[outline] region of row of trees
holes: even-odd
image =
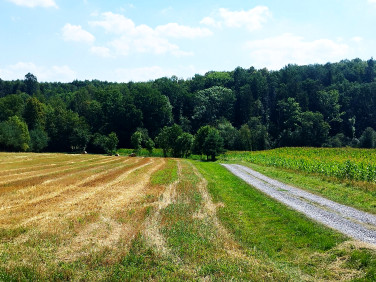
[[[36,77],[29,73],[24,80],[8,81],[0,80],[0,150],[24,151],[67,151],[111,152],[117,140],[119,147],[152,148],[160,145],[168,155],[184,156],[190,153],[186,149],[189,143],[194,143],[200,130],[207,125],[216,129],[222,140],[224,148],[230,150],[260,150],[281,146],[352,146],[375,147],[376,97],[375,64],[373,59],[366,61],[355,59],[331,64],[299,66],[289,65],[278,71],[237,68],[230,72],[210,72],[185,80],[175,77],[158,79],[141,83],[114,83],[98,81],[74,81],[70,83],[39,83]],[[163,142],[170,130],[174,132],[176,138],[169,143]]]

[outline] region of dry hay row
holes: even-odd
[[[129,162],[130,161],[129,157],[124,160],[124,158],[108,158],[89,166],[85,167],[67,175],[65,175],[44,181],[41,185],[50,186],[56,183],[60,185],[64,184],[65,185],[72,185],[76,183],[83,183],[88,180],[89,177],[95,178],[107,173],[109,169],[115,169],[119,166]]]
[[[39,184],[49,179],[59,177],[76,172],[76,171],[80,171],[84,169],[97,166],[97,164],[90,163],[82,165],[82,163],[74,163],[72,164],[68,164],[64,166],[60,167],[54,167],[50,169],[45,169],[42,173],[36,174],[23,175],[24,177],[13,179],[9,179],[0,181],[0,194],[14,190],[20,188],[27,186],[31,186]],[[121,165],[122,159],[118,158],[115,162]]]
[[[5,176],[16,175],[20,175],[45,169],[51,167],[60,167],[69,164],[86,162],[97,161],[101,159],[107,159],[107,157],[98,158],[97,155],[89,158],[81,158],[72,163],[72,158],[67,158],[66,160],[62,160],[59,158],[51,158],[47,160],[45,159],[34,159],[32,163],[27,163],[29,164],[22,163],[22,168],[19,163],[13,168],[5,169],[4,163],[0,163],[0,177]]]
[[[3,210],[18,207],[24,204],[25,199],[31,199],[27,202],[32,205],[36,205],[41,201],[51,199],[58,196],[66,191],[73,189],[75,189],[86,182],[90,182],[107,174],[114,170],[124,169],[123,165],[128,163],[131,159],[123,159],[121,163],[117,162],[120,159],[116,159],[116,166],[113,165],[114,159],[109,159],[106,164],[101,163],[102,165],[85,170],[84,171],[80,170],[74,173],[65,175],[61,177],[47,180],[37,185],[31,186],[27,186],[12,192],[7,195],[0,198],[0,211]]]
[[[152,162],[145,160],[140,160],[142,161],[137,161],[133,164],[128,166],[124,165],[120,170],[116,168],[117,174],[111,174],[114,178],[107,178],[106,182],[99,181],[96,185],[87,186],[83,185],[59,186],[55,186],[56,190],[51,192],[52,194],[40,195],[36,202],[31,195],[20,200],[16,206],[0,210],[0,223],[7,226],[22,225],[35,222],[39,225],[44,221],[48,226],[50,222],[45,219],[50,219],[52,215],[60,214],[66,216],[79,208],[81,211],[83,206],[91,206],[91,208],[100,207],[98,204],[101,200],[102,195],[96,195],[102,190],[111,190],[117,183],[122,181],[132,172]],[[44,187],[38,187],[44,191]],[[94,202],[93,206],[90,201]]]
[[[168,246],[166,240],[161,232],[162,225],[161,227],[162,218],[161,211],[174,202],[175,202],[176,192],[177,185],[181,182],[182,174],[182,170],[181,161],[177,160],[178,173],[178,177],[176,181],[167,186],[159,198],[156,208],[153,214],[149,216],[143,225],[142,234],[145,238],[148,245],[156,250],[160,254],[164,257],[168,257],[177,263],[181,263],[180,258],[173,254],[171,250]]]
[[[79,166],[83,164],[92,164],[90,163],[97,164],[102,161],[106,162],[107,158],[99,158],[94,156],[90,158],[80,159],[73,161],[70,159],[62,161],[58,159],[52,159],[50,163],[44,161],[38,160],[38,163],[31,166],[27,166],[18,164],[17,168],[6,170],[2,170],[0,173],[0,181],[7,178],[12,177],[22,178],[24,176],[34,175],[34,176],[38,175],[42,175],[44,173],[36,174],[34,173],[39,172],[47,172],[55,170],[66,167]],[[1,164],[0,163],[0,168],[3,168]]]
[[[113,254],[120,253],[124,254],[134,237],[142,228],[145,217],[145,207],[141,200],[150,193],[156,193],[159,197],[159,192],[152,189],[149,185],[151,175],[162,167],[165,163],[164,159],[154,159],[129,172],[127,176],[122,176],[122,181],[111,185],[111,189],[102,189],[95,194],[95,197],[91,197],[81,201],[80,209],[69,214],[70,217],[74,217],[78,214],[86,214],[93,211],[101,215],[95,221],[86,225],[79,230],[72,240],[65,242],[59,249],[57,253],[60,260],[69,261],[76,259],[78,257],[87,255],[88,251],[98,251],[104,248],[112,249]],[[96,201],[95,198],[101,199]],[[133,210],[131,214],[128,213]]]
[[[119,165],[114,168],[106,168],[101,173],[89,175],[85,178],[75,177],[79,181],[71,185],[66,185],[62,183],[50,186],[41,184],[32,186],[27,186],[7,194],[0,198],[2,200],[0,203],[0,219],[3,218],[0,222],[0,227],[2,222],[5,223],[6,217],[8,223],[11,221],[17,222],[16,218],[23,218],[25,213],[29,216],[36,213],[44,211],[53,206],[53,203],[57,204],[65,199],[69,199],[80,193],[86,193],[90,191],[89,186],[83,185],[87,182],[93,182],[97,178],[102,178],[108,174],[115,175],[111,172],[116,171],[117,174],[123,174],[137,165],[139,161],[134,162],[129,165],[127,164],[130,159],[124,159]],[[98,181],[98,186],[104,184],[100,181]]]
[[[0,162],[4,167],[18,167],[21,162],[23,166],[33,164],[34,162],[38,162],[41,160],[45,161],[54,159],[59,161],[66,160],[72,160],[72,157],[79,158],[86,158],[91,155],[82,155],[64,154],[48,153],[44,154],[38,153],[4,153],[4,156],[1,157]]]
[[[147,207],[153,204],[149,199],[158,199],[161,192],[161,186],[155,185],[150,185],[150,179],[153,173],[165,166],[165,159],[131,159],[127,161],[136,164],[132,167],[124,165],[123,174],[94,186],[84,186],[72,185],[72,190],[63,192],[59,197],[43,203],[27,206],[25,211],[17,210],[23,218],[12,218],[6,226],[7,217],[12,214],[5,215],[0,209],[0,228],[15,229],[22,227],[27,231],[0,243],[0,253],[4,251],[7,255],[8,259],[4,261],[4,267],[11,269],[15,267],[33,266],[43,271],[46,263],[59,264],[64,261],[71,261],[84,262],[90,259],[92,255],[102,254],[106,256],[105,260],[110,264],[116,262],[127,253],[134,236],[139,233],[141,227],[147,215]],[[23,198],[26,204],[31,200],[28,196]],[[42,190],[49,186],[37,185]],[[57,190],[64,187],[55,186]],[[43,209],[38,211],[40,205]],[[22,261],[19,259],[22,253]]]

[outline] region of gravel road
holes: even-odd
[[[273,198],[298,211],[304,214],[310,218],[334,229],[348,236],[358,240],[376,245],[376,216],[335,202],[305,191],[280,182],[270,178],[251,169],[240,165],[232,164],[223,164],[228,170],[245,181],[249,184]]]

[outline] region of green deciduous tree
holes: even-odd
[[[207,159],[215,160],[216,156],[224,152],[223,143],[223,139],[220,134],[218,130],[210,126],[203,126],[196,133],[192,148],[194,153],[207,156]]]
[[[139,154],[142,148],[142,133],[140,131],[136,131],[131,137],[131,143],[133,148],[133,152],[137,154]]]
[[[239,149],[244,151],[248,151],[252,150],[252,137],[251,132],[248,125],[247,124],[243,124],[239,130],[239,134],[238,145]]]
[[[223,153],[223,139],[220,135],[217,129],[213,128],[211,128],[206,138],[205,139],[202,150],[205,155],[213,161],[215,161],[217,156],[222,153]]]
[[[25,75],[25,79],[24,81],[26,89],[25,90],[27,94],[32,95],[36,94],[38,89],[38,84],[37,77],[30,73],[29,73]]]
[[[167,157],[168,153],[171,152],[172,156],[177,157],[179,156],[179,149],[177,143],[178,137],[182,135],[183,131],[179,125],[175,124],[174,125],[169,127],[165,126],[161,131],[156,138],[156,144],[161,148],[162,148],[164,156]]]
[[[359,139],[360,143],[359,142],[359,147],[364,148],[376,148],[376,133],[374,129],[370,127],[367,127],[364,131]]]
[[[48,146],[49,138],[46,132],[41,127],[37,127],[29,131],[30,137],[30,151],[37,152],[41,152]]]
[[[116,149],[119,142],[117,135],[113,132],[111,132],[108,136],[97,133],[94,135],[92,143],[96,148],[99,152],[105,153],[111,155],[116,153]]]
[[[192,146],[194,138],[192,134],[188,133],[185,132],[181,134],[176,141],[177,151],[179,157],[188,157],[191,153]]]
[[[15,151],[26,151],[29,147],[30,137],[28,129],[27,124],[21,120],[18,116],[14,116],[5,121],[0,123],[0,145],[4,148],[8,150]]]
[[[29,129],[33,129],[39,126],[39,127],[44,128],[46,119],[46,106],[42,103],[35,97],[30,97],[26,102],[25,108],[24,109],[23,116],[25,121],[28,125]]]
[[[219,86],[213,86],[213,87],[203,90],[197,92],[195,99],[195,104],[192,118],[197,128],[201,125],[206,124],[214,124],[214,122],[222,117],[228,120],[232,120],[233,111],[233,107],[235,102],[235,96],[232,90]]]
[[[13,116],[17,116],[21,117],[22,115],[25,104],[25,100],[28,96],[26,94],[20,95],[13,94],[2,98],[0,98],[0,121],[4,121]]]

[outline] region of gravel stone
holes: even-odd
[[[252,186],[278,201],[283,203],[291,208],[304,214],[308,217],[355,239],[368,243],[376,245],[376,216],[335,202],[322,197],[283,183],[270,178],[247,167],[234,164],[221,164],[235,175],[239,177]]]

